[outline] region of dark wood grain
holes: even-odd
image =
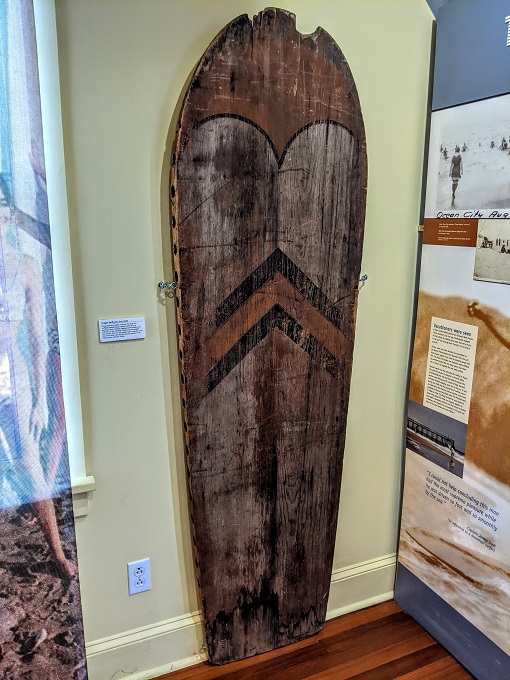
[[[365,209],[366,159],[363,120],[352,76],[339,48],[322,28],[308,37],[297,33],[293,14],[269,8],[250,21],[247,16],[238,17],[217,36],[198,65],[183,104],[174,153],[171,186],[175,269],[179,284],[177,297],[183,408],[190,496],[208,651],[212,663],[221,664],[276,648],[315,634],[324,624],[331,573],[341,478]]]
[[[282,649],[221,667],[213,667],[208,664],[201,664],[163,676],[160,680],[217,680],[224,678],[231,680],[265,680],[276,678],[280,680],[346,680],[354,678],[359,680],[470,680],[473,676],[463,668],[417,623],[406,614],[393,601],[329,621],[318,635]]]

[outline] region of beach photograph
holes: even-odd
[[[4,7],[0,56],[0,109],[2,113],[0,132],[0,548],[2,559],[0,566],[0,677],[4,680],[86,680],[87,675],[76,547],[60,349],[55,296],[38,72],[33,3],[12,0]]]
[[[510,94],[434,112],[432,116],[431,144],[429,152],[429,173],[427,193],[427,216],[433,217],[439,212],[482,210],[508,211],[510,207]]]
[[[406,483],[403,505],[399,553],[399,561],[424,583],[504,651],[510,655],[510,566],[508,524],[510,517],[510,489],[474,466],[466,465],[465,479],[460,480],[445,470],[431,478],[430,462],[408,450],[406,454]],[[427,479],[438,485],[438,494],[427,494]]]
[[[79,584],[77,579],[70,578],[57,563],[31,506],[25,505],[5,508],[0,512],[0,548],[2,555],[2,564],[0,568],[0,677],[6,679],[25,678],[55,680],[86,680],[87,676]],[[53,500],[63,548],[67,558],[76,564],[76,552],[71,489]]]
[[[506,284],[510,284],[510,220],[479,220],[474,271],[474,279],[479,280]]]

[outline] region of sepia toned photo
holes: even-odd
[[[510,399],[510,290],[507,286],[490,286],[472,278],[475,248],[424,246],[409,395],[408,424],[406,442],[406,485],[404,493],[399,560],[402,564],[506,653],[510,653],[508,611],[510,604],[510,549],[504,533],[505,518],[510,517],[510,470],[508,462]],[[455,322],[479,327],[468,427],[463,434],[447,420],[438,420],[423,406],[429,350],[431,318],[438,315]],[[448,446],[464,451],[462,479],[447,465],[438,465],[426,449],[434,450],[438,460],[445,456]]]
[[[507,517],[510,510],[510,492],[507,486],[492,478],[488,478],[481,469],[472,466],[469,472],[469,481],[460,480],[447,472],[433,473],[429,461],[406,450],[406,491],[404,495],[400,540],[399,561],[431,589],[506,653],[510,653],[510,628],[508,616],[510,605],[510,580],[508,572],[508,547],[502,544],[500,533],[504,529],[501,518]],[[435,497],[427,496],[427,479],[438,486],[438,493]]]
[[[510,219],[505,220],[479,220],[474,271],[474,279],[478,280],[509,284],[510,280]]]

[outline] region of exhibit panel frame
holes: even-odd
[[[477,678],[499,680],[510,676],[510,457],[508,452],[510,404],[510,287],[510,216],[510,159],[508,139],[510,128],[510,48],[506,47],[508,7],[502,0],[491,2],[450,0],[437,9],[437,34],[424,227],[419,286],[406,425],[405,472],[395,600],[412,615]]]
[[[454,219],[506,219],[510,217],[510,191],[508,180],[510,173],[510,50],[508,44],[509,8],[507,0],[493,0],[489,3],[478,0],[447,0],[436,11],[437,21],[433,91],[432,95],[425,211],[425,218]]]

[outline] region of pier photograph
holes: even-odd
[[[408,407],[406,433],[406,448],[422,456],[442,468],[461,478],[463,477],[467,429],[467,425],[415,402],[408,400]]]

